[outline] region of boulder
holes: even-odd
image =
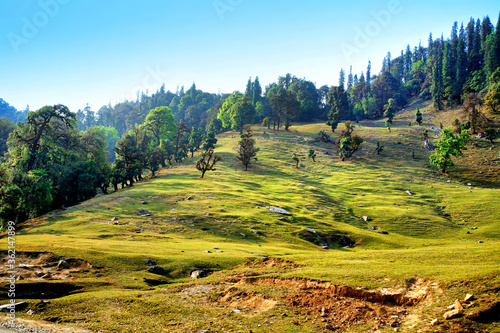
[[[370,218],[366,216],[362,216],[362,220],[366,222],[370,221]]]
[[[266,206],[266,210],[267,209],[272,212],[284,215],[292,216],[290,215],[293,215],[284,209],[277,207],[270,206]]]
[[[427,139],[424,143],[424,149],[428,151],[434,151],[435,149],[435,148],[432,143],[428,140]]]
[[[185,199],[185,201],[189,201],[195,199],[193,197],[189,196]]]
[[[143,199],[142,204],[148,204],[148,202],[144,200]]]
[[[57,266],[58,269],[67,269],[69,268],[69,264],[64,260],[60,260]]]
[[[454,309],[447,312],[443,315],[443,318],[446,320],[455,318],[459,317],[463,314],[463,310],[455,309]]]
[[[465,302],[469,302],[473,300],[474,298],[474,296],[473,295],[468,293],[469,294],[466,294],[464,301]]]
[[[436,318],[431,321],[431,325],[435,326],[440,324],[439,319]]]
[[[162,275],[166,275],[167,272],[161,267],[156,265],[146,270],[149,272],[155,274]]]
[[[259,236],[263,235],[264,234],[260,231],[252,231],[253,233]]]
[[[137,214],[142,216],[145,215],[149,214],[149,211],[144,209],[140,209]]]
[[[145,264],[148,266],[155,266],[156,264],[155,262],[149,259],[147,259]]]
[[[204,278],[210,275],[211,273],[210,271],[202,270],[194,270],[196,271],[192,271],[190,275],[191,279],[197,279]]]
[[[390,233],[386,231],[379,231],[378,233],[380,234],[387,235]]]

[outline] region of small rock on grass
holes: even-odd
[[[469,302],[473,300],[474,298],[474,296],[473,295],[468,293],[469,294],[466,294],[464,301],[465,302]]]
[[[439,319],[436,318],[431,321],[431,325],[435,326],[440,324],[440,323]]]

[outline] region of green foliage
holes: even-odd
[[[244,124],[253,124],[255,117],[256,111],[254,106],[251,101],[250,97],[247,95],[243,95],[237,91],[230,96],[226,99],[222,106],[219,110],[217,117],[222,123],[223,128],[230,128],[235,131],[242,131]]]
[[[423,119],[422,114],[418,108],[416,110],[415,119],[419,126],[420,125],[421,127]]]
[[[340,157],[342,161],[351,157],[356,151],[360,149],[360,146],[363,141],[364,140],[360,137],[356,135],[351,135],[353,136],[347,136],[343,138],[340,140],[339,151],[339,157]]]
[[[390,131],[388,132],[391,132],[391,126],[390,128],[391,124],[388,119],[386,122],[385,120],[385,124],[386,128]]]
[[[460,135],[455,136],[451,130],[445,127],[442,132],[440,138],[438,142],[438,147],[430,157],[429,160],[431,164],[436,166],[441,172],[445,173],[447,167],[454,165],[452,157],[463,157],[463,150],[466,150],[466,145],[470,138],[470,133],[466,130],[462,131]]]
[[[384,107],[384,117],[386,117],[388,118],[387,122],[392,125],[392,121],[395,114],[397,110],[396,107],[394,99],[390,98],[388,101],[388,105],[387,103]]]
[[[495,128],[490,128],[492,127],[488,128],[487,128],[485,132],[485,138],[488,140],[493,144],[495,139],[497,138],[497,132]]]
[[[300,103],[297,99],[296,93],[282,86],[280,86],[277,90],[276,94],[273,94],[269,99],[270,104],[272,109],[272,117],[273,121],[277,124],[278,130],[281,123],[283,123],[287,132],[292,122],[298,114],[300,110]]]
[[[316,154],[314,149],[309,149],[308,152],[308,158],[313,160],[313,162],[315,162]]]
[[[192,128],[190,135],[188,139],[189,143],[189,150],[191,153],[191,157],[195,156],[194,155],[194,152],[198,150],[203,142],[204,138],[204,134],[201,128],[197,128],[196,126]]]
[[[203,150],[206,151],[210,149],[215,149],[215,145],[217,142],[218,141],[216,137],[214,132],[208,132],[206,135],[205,139],[205,143],[203,145]]]
[[[177,131],[177,126],[174,121],[174,117],[170,108],[163,106],[162,107],[158,107],[151,110],[149,112],[145,119],[144,126],[148,131],[150,131],[156,140],[156,144],[159,145],[162,139],[172,139],[175,135]]]
[[[11,132],[12,133],[16,127],[13,122],[6,118],[0,118],[0,158],[8,149],[7,144],[7,140]]]
[[[382,152],[384,148],[383,144],[382,146],[378,140],[376,143],[376,148],[374,150],[378,156],[379,154],[380,156],[381,151]]]
[[[291,161],[292,159],[295,163],[295,167],[298,168],[300,160],[299,159],[299,158],[296,153],[293,153],[292,158],[291,156]]]

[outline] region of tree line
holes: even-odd
[[[194,83],[186,92],[183,86],[175,92],[165,91],[164,85],[152,95],[139,93],[136,100],[103,106],[96,113],[88,106],[74,113],[63,105],[46,106],[36,111],[19,112],[0,99],[0,106],[11,119],[0,118],[0,151],[3,155],[0,170],[0,217],[4,220],[21,220],[37,216],[51,209],[74,204],[110,190],[131,186],[148,174],[154,177],[158,170],[182,161],[201,149],[202,154],[197,166],[202,173],[212,169],[219,159],[213,154],[218,134],[228,130],[239,131],[241,135],[239,158],[246,169],[258,150],[253,145],[254,141],[250,132],[245,125],[259,123],[273,130],[288,130],[294,121],[326,121],[334,132],[340,120],[346,120],[345,125],[337,143],[339,154],[342,159],[349,158],[359,147],[363,140],[352,133],[355,128],[351,121],[387,117],[388,129],[396,111],[416,96],[433,101],[437,110],[463,103],[468,111],[472,133],[477,119],[483,119],[476,105],[483,105],[497,113],[500,105],[500,17],[495,30],[487,16],[483,21],[471,19],[465,28],[455,23],[449,39],[429,37],[428,46],[407,47],[400,56],[393,59],[389,53],[384,59],[381,73],[372,76],[370,61],[365,72],[358,77],[350,68],[348,75],[341,69],[338,86],[316,88],[313,82],[287,74],[263,89],[258,78],[248,80],[245,91],[228,94],[216,94],[199,91]]]

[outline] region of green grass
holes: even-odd
[[[250,270],[240,265],[260,255],[287,259],[301,265],[293,269],[261,268],[257,273],[291,277],[302,277],[367,288],[394,287],[414,278],[431,279],[450,289],[450,296],[468,290],[459,283],[467,282],[479,290],[494,290],[500,271],[500,215],[496,186],[500,186],[499,168],[493,163],[488,164],[488,176],[467,177],[473,173],[461,170],[477,170],[478,156],[498,155],[498,149],[481,142],[451,170],[452,178],[439,175],[428,163],[429,153],[422,148],[422,132],[436,120],[453,118],[456,110],[447,111],[450,115],[436,115],[424,104],[416,104],[397,115],[390,134],[382,121],[366,121],[356,125],[355,133],[364,139],[363,148],[350,161],[340,162],[331,144],[312,143],[319,130],[330,131],[325,124],[297,124],[288,132],[273,132],[261,127],[254,128],[257,145],[261,148],[257,159],[246,173],[236,159],[236,148],[239,136],[233,133],[221,134],[215,150],[223,159],[215,172],[208,172],[202,180],[194,166],[196,157],[158,173],[158,177],[118,192],[100,196],[63,211],[55,211],[24,226],[17,234],[16,251],[49,251],[66,258],[82,258],[101,269],[77,275],[74,283],[83,285],[86,292],[53,300],[49,307],[34,316],[39,319],[55,318],[62,323],[69,323],[104,332],[129,332],[188,331],[207,328],[203,325],[209,317],[213,327],[241,330],[265,321],[273,322],[272,328],[284,332],[312,331],[315,326],[309,323],[299,326],[292,324],[292,318],[280,316],[286,309],[282,303],[272,310],[255,316],[238,316],[225,307],[212,302],[207,295],[181,294],[177,288],[188,283],[189,272],[195,269],[208,269],[217,272],[202,282],[218,290],[220,282],[231,275]],[[353,249],[335,248],[325,250],[303,238],[304,228],[312,228],[322,235],[346,235],[357,244]],[[169,273],[164,279],[169,286],[151,288],[142,279],[155,277],[147,271],[144,261],[152,258]],[[414,110],[418,105],[424,113],[424,126],[408,126],[409,121],[414,121]],[[279,206],[294,215],[281,220],[264,206]],[[305,158],[310,147],[317,151],[316,164]],[[373,151],[377,141],[386,147],[379,156]],[[146,208],[153,216],[140,218],[136,211]],[[294,152],[300,157],[299,169],[295,168],[291,157]],[[117,216],[121,225],[106,223]],[[370,222],[362,221],[361,216],[369,216]],[[369,230],[368,226],[378,226],[378,231]],[[254,235],[253,230],[262,231],[262,236]],[[6,241],[0,244],[1,249],[7,249]],[[388,235],[378,234],[379,230],[388,231]],[[500,292],[497,288],[492,296],[497,297]],[[413,150],[417,159],[410,158]]]

